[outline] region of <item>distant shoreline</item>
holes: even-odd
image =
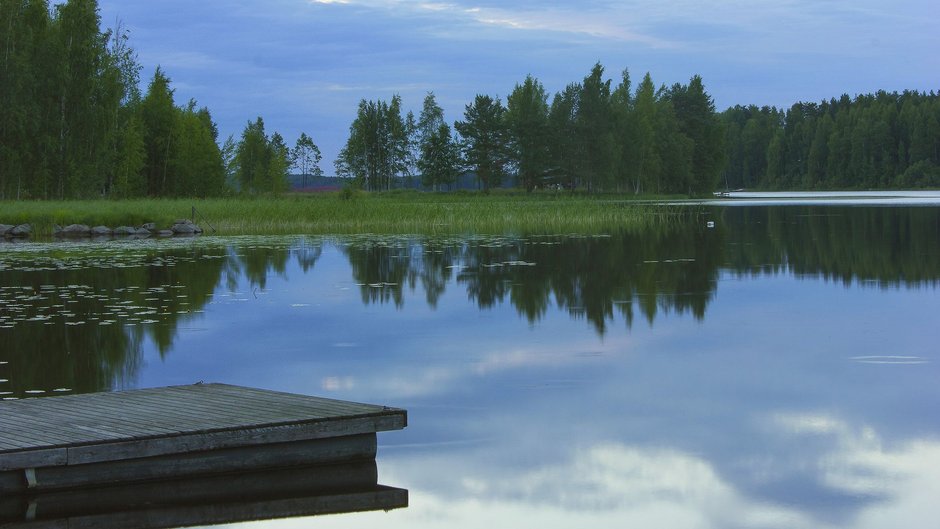
[[[940,206],[940,190],[877,190],[875,191],[736,191],[715,193],[716,198],[697,201],[704,205],[738,206],[753,205],[851,205]]]
[[[205,199],[68,200],[64,201],[3,201],[0,223],[9,224],[31,223],[34,238],[52,237],[55,225],[82,224],[90,226],[135,226],[147,223],[170,225],[181,219],[191,219],[210,235],[329,234],[373,233],[382,234],[491,234],[523,233],[596,233],[661,226],[677,216],[678,208],[663,205],[677,197],[621,195],[589,195],[561,193],[445,193],[398,192],[378,193],[351,192],[320,192],[268,197]]]

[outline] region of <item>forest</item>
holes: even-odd
[[[437,189],[452,183],[460,172],[469,171],[475,174],[484,193],[509,178],[528,191],[540,188],[641,193],[702,195],[715,189],[724,160],[723,135],[720,119],[700,77],[694,75],[688,84],[656,88],[648,73],[634,92],[628,70],[624,70],[617,86],[604,77],[604,67],[598,62],[580,83],[572,83],[550,100],[542,83],[530,75],[513,89],[504,105],[498,97],[478,93],[452,131],[431,91],[426,96],[418,119],[410,112],[402,119],[400,96],[389,101],[361,101],[346,144],[337,161],[337,173],[370,190],[390,189],[397,180],[417,175],[426,188]]]
[[[940,187],[940,97],[933,92],[879,93],[812,103],[796,103],[786,111],[772,107],[736,106],[719,113],[700,76],[694,74],[687,84],[656,85],[648,72],[635,88],[625,68],[615,85],[598,62],[583,79],[550,96],[542,83],[531,75],[515,85],[504,102],[494,95],[477,94],[457,121],[448,122],[432,91],[427,92],[420,113],[405,112],[401,96],[360,102],[345,145],[335,162],[336,174],[354,186],[371,191],[407,186],[439,191],[450,187],[459,175],[472,175],[483,191],[510,184],[526,190],[551,189],[701,196],[719,189],[860,189]],[[223,196],[237,194],[278,194],[289,190],[288,174],[322,177],[321,154],[313,139],[303,132],[291,148],[278,132],[268,133],[261,117],[248,121],[240,136],[221,140],[210,110],[194,101],[175,102],[170,75],[158,67],[142,91],[141,68],[123,25],[102,29],[96,0],[70,0],[53,6],[46,0],[0,0],[0,199],[43,199]]]
[[[728,162],[720,185],[727,189],[872,189],[940,187],[940,97],[932,91],[928,94],[911,91],[901,93],[880,91],[873,95],[860,95],[851,100],[848,95],[818,103],[797,103],[785,112],[771,107],[735,106],[722,113]]]
[[[71,0],[51,7],[46,0],[0,0],[0,199],[42,199],[160,197],[198,197],[227,195],[237,188],[245,192],[280,192],[287,188],[286,176],[293,160],[300,164],[319,159],[319,152],[305,134],[291,151],[278,133],[267,135],[262,118],[249,122],[237,143],[231,137],[220,144],[217,127],[209,110],[193,100],[177,104],[168,74],[158,67],[143,94],[140,87],[140,65],[129,43],[128,32],[120,25],[102,31],[97,0]]]

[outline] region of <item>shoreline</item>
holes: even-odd
[[[56,225],[83,224],[89,226],[138,226],[148,223],[167,227],[180,219],[190,219],[214,235],[341,234],[363,233],[476,234],[498,234],[516,232],[595,232],[602,230],[642,228],[661,224],[678,213],[680,207],[668,205],[668,198],[626,195],[502,194],[437,194],[393,193],[358,193],[348,200],[338,193],[273,197],[205,199],[68,200],[64,201],[0,201],[0,224],[32,224],[34,238],[51,239]]]

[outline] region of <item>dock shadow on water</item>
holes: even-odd
[[[100,529],[164,529],[371,511],[385,511],[407,507],[407,491],[375,484],[375,462],[366,462],[310,468],[302,467],[261,471],[232,475],[183,479],[107,487],[95,487],[14,497],[0,497],[0,527],[7,529],[32,529],[50,527],[86,527]]]
[[[874,527],[895,508],[921,522],[915,502],[938,481],[937,365],[936,289],[940,282],[940,210],[926,207],[856,207],[851,206],[714,207],[659,229],[626,233],[493,236],[208,237],[187,241],[57,245],[0,244],[0,398],[21,398],[213,380],[367,400],[393,401],[414,410],[411,428],[388,446],[382,466],[413,495],[411,514],[390,518],[393,526],[481,526],[480,505],[529,524],[611,527],[625,520],[648,526],[683,527],[682,519],[704,519],[702,527]]]

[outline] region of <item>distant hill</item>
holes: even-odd
[[[319,192],[334,191],[342,189],[346,183],[346,179],[334,176],[327,176],[317,177],[307,176],[305,184],[302,174],[291,174],[287,176],[290,184],[290,190],[294,192]],[[468,190],[476,190],[481,188],[475,173],[467,171],[459,175],[454,183],[440,186],[440,191]],[[393,187],[397,189],[408,189],[429,190],[420,184],[420,177],[412,178],[398,178],[394,179]],[[516,179],[510,175],[497,187],[510,188],[516,186]]]
[[[342,189],[344,185],[344,179],[333,176],[325,176],[319,177],[307,176],[305,183],[303,175],[295,174],[290,174],[288,177],[291,191],[302,192],[318,192],[333,191]]]

